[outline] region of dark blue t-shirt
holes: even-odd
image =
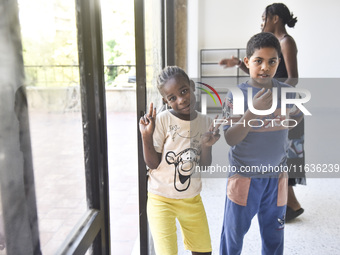
[[[275,110],[272,114],[261,116],[256,119],[251,120],[249,123],[242,123],[242,125],[250,125],[252,128],[247,135],[239,144],[232,146],[229,152],[229,163],[239,173],[246,176],[256,176],[271,172],[277,173],[282,172],[283,168],[286,164],[286,157],[288,146],[288,141],[289,113],[293,105],[286,105],[286,116],[281,115],[281,88],[290,86],[273,79],[273,88],[277,88],[277,106]],[[230,126],[235,124],[242,116],[237,116],[233,115],[233,96],[231,92],[229,92],[224,103],[223,111],[227,118],[228,124],[223,126],[223,131],[227,130]],[[243,83],[237,86],[243,92],[244,98],[244,111],[246,112],[248,108],[248,88],[252,88],[252,98],[261,90],[246,83]],[[296,98],[296,93],[287,93],[286,98]]]

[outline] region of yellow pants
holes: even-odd
[[[147,212],[149,224],[154,242],[155,249],[157,255],[176,255],[178,251],[177,243],[176,224],[176,217],[180,223],[185,249],[196,252],[212,252],[209,229],[205,210],[200,195],[186,199],[172,199],[149,193],[148,192]]]

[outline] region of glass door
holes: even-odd
[[[161,111],[163,107],[161,97],[157,89],[157,77],[164,66],[166,61],[165,54],[165,17],[164,13],[165,9],[165,1],[149,0],[135,0],[135,27],[136,49],[136,64],[137,92],[137,130],[139,119],[149,109],[149,105],[152,101],[157,109],[157,113]],[[139,205],[139,228],[140,250],[140,254],[154,254],[152,239],[149,232],[146,212],[147,194],[147,169],[143,157],[143,153],[140,134],[138,129],[138,161]]]
[[[40,0],[21,1],[3,1],[0,5],[1,36],[0,45],[0,97],[0,114],[1,118],[0,133],[0,254],[108,254],[110,249],[107,142],[103,60],[102,55],[101,20],[100,5],[98,0],[81,0],[75,2],[64,0],[46,1]]]

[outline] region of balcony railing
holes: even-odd
[[[25,65],[26,83],[27,86],[57,87],[63,87],[79,85],[79,65]],[[135,65],[104,65],[105,82],[107,86],[119,86],[119,83],[135,83]]]

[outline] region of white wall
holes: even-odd
[[[263,12],[266,6],[277,1],[257,0],[208,0],[189,0],[189,22],[188,72],[191,77],[198,75],[199,65],[199,50],[203,48],[245,48],[249,38],[256,33],[260,32],[261,18]],[[294,28],[287,28],[287,32],[294,37],[298,47],[298,65],[300,78],[327,78],[340,77],[340,51],[338,47],[340,40],[339,25],[340,27],[340,15],[337,13],[340,8],[340,1],[334,0],[313,1],[305,0],[287,0],[282,2],[297,16],[298,20]]]

